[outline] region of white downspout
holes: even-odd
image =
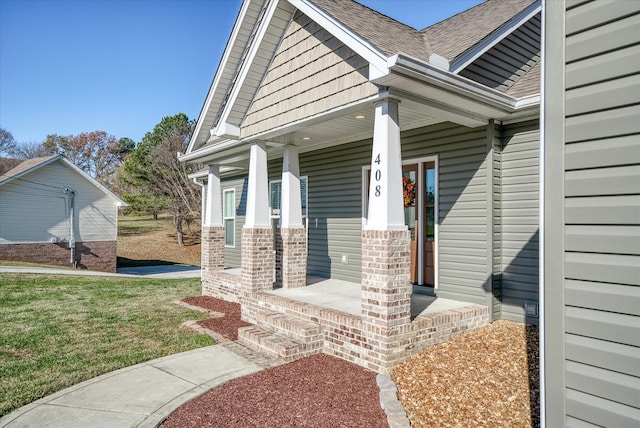
[[[75,214],[75,196],[76,192],[69,188],[65,188],[64,193],[69,195],[70,205],[70,236],[69,245],[71,253],[70,260],[71,265],[75,268],[77,267],[76,253],[75,238],[75,226],[74,222]]]

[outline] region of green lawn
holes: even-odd
[[[44,275],[0,274],[0,416],[37,399],[82,381],[113,370],[170,354],[214,344],[211,338],[180,328],[182,322],[192,319],[202,319],[204,315],[181,307],[170,302],[189,296],[200,295],[200,283],[198,278],[173,280]]]

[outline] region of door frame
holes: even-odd
[[[418,164],[418,189],[424,189],[418,195],[417,203],[421,207],[418,211],[418,225],[419,229],[416,234],[420,233],[420,236],[424,236],[425,229],[424,188],[424,177],[425,173],[424,164],[428,162],[434,162],[435,168],[435,172],[434,219],[434,282],[433,289],[437,291],[439,284],[439,226],[440,222],[439,213],[439,155],[432,155],[415,158],[403,159],[402,165]],[[364,165],[362,169],[362,225],[365,226],[367,221],[368,199],[368,173],[372,165]],[[418,256],[417,263],[423,268],[418,270],[418,283],[424,283],[424,238],[418,241]]]

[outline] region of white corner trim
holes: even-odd
[[[430,55],[429,59],[429,63],[434,66],[442,69],[446,71],[449,71],[450,67],[450,63],[449,62],[446,58],[434,53]]]
[[[451,63],[450,72],[457,74],[481,56],[486,52],[505,38],[534,16],[541,11],[541,1],[539,0],[529,6],[509,21],[503,25],[500,29],[465,52],[457,59]]]
[[[360,56],[369,62],[369,81],[389,74],[386,55],[370,43],[351,31],[310,1],[308,0],[288,0],[289,3],[301,11],[311,19],[356,52]]]
[[[239,126],[236,126],[227,122],[220,122],[217,127],[214,128],[211,133],[216,136],[219,137],[233,139],[239,139],[240,134],[240,130]]]

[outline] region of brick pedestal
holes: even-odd
[[[379,328],[373,329],[385,335],[385,331],[410,322],[410,310],[412,287],[409,281],[410,263],[410,231],[390,231],[362,230],[362,292],[361,296],[362,312],[365,322]]]
[[[203,226],[201,232],[201,267],[203,276],[210,272],[218,271],[224,269],[224,226]]]
[[[248,294],[252,292],[263,290],[269,290],[273,288],[274,276],[274,238],[272,228],[243,228],[241,242],[241,285],[244,291]]]
[[[280,231],[282,242],[282,255],[281,259],[282,263],[281,269],[282,273],[281,283],[283,288],[289,288],[302,287],[306,286],[307,254],[307,236],[305,227],[299,228],[282,228]]]

